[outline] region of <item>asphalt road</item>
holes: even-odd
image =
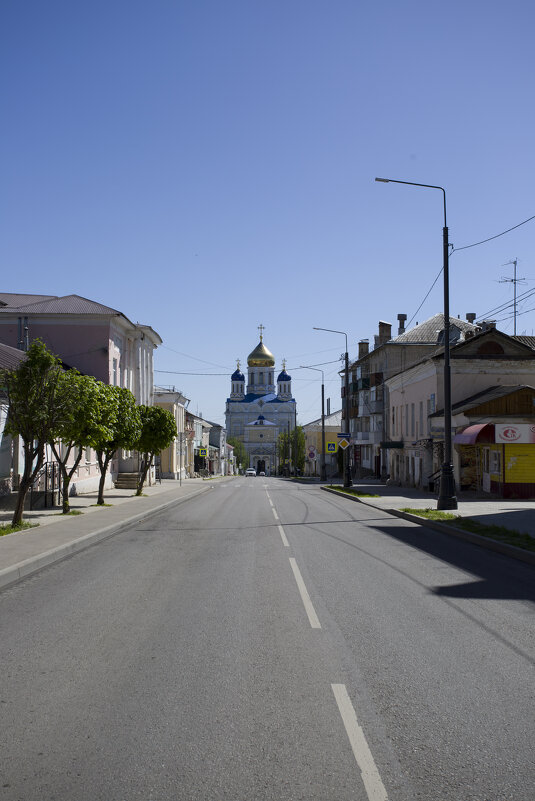
[[[298,801],[532,801],[535,797],[535,670],[535,569],[308,486],[257,477],[218,483],[213,491],[158,515],[0,593],[1,649],[0,799],[4,801]]]

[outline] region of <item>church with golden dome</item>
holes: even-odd
[[[275,358],[263,342],[264,325],[259,325],[260,341],[247,358],[247,383],[238,361],[236,370],[231,377],[231,391],[226,403],[226,424],[227,436],[240,439],[244,444],[249,456],[249,464],[241,466],[245,468],[252,467],[258,472],[275,475],[277,470],[277,439],[281,432],[293,431],[296,421],[296,403],[292,395],[291,378],[286,371],[285,361],[275,383]]]

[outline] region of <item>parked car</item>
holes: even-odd
[[[261,471],[257,474],[260,476],[264,476],[265,478],[266,473],[264,471]]]
[[[248,468],[245,473],[245,476],[256,476],[256,470],[253,468]]]

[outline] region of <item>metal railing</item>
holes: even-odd
[[[58,463],[54,461],[45,463],[35,478],[30,488],[30,501],[29,508],[32,510],[37,499],[42,497],[44,501],[44,508],[58,506],[61,504],[62,492],[62,480],[60,467]]]

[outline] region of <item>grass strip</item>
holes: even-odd
[[[0,536],[2,536],[18,532],[35,527],[39,525],[38,523],[31,523],[27,521],[23,521],[20,523],[15,525],[7,524],[0,525]]]
[[[535,552],[535,539],[528,534],[502,526],[490,524],[485,524],[468,517],[464,517],[440,510],[429,509],[402,508],[401,511],[422,517],[426,519],[444,522],[447,525],[453,525],[457,528],[491,539],[509,544],[522,549]]]

